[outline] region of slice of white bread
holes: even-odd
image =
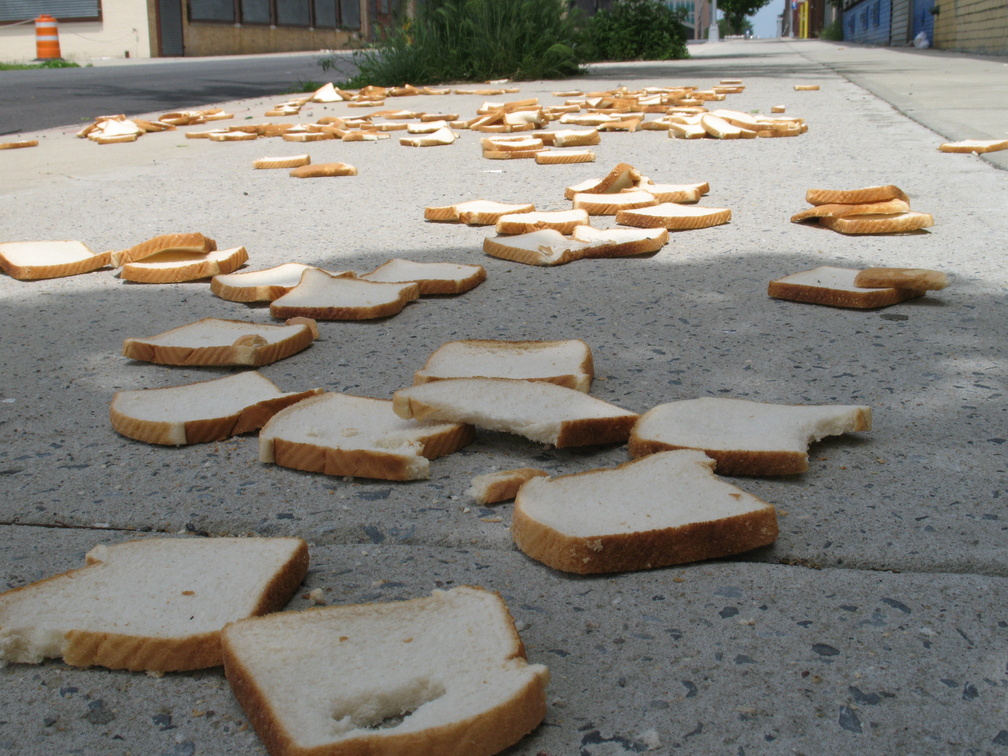
[[[658,205],[658,199],[652,194],[642,190],[632,190],[613,193],[578,193],[573,196],[572,205],[574,209],[583,209],[591,215],[616,215],[621,211]]]
[[[521,486],[528,480],[534,477],[545,477],[549,474],[539,469],[524,467],[497,471],[472,477],[471,485],[465,493],[481,505],[496,503],[514,499]]]
[[[222,250],[216,250],[206,253],[172,251],[159,253],[148,257],[140,262],[124,263],[119,272],[120,278],[139,283],[175,283],[199,280],[221,274],[228,274],[240,268],[249,258],[244,246]]]
[[[147,338],[126,338],[123,344],[123,357],[166,365],[240,365],[257,367],[278,361],[307,348],[316,337],[310,323],[283,325],[258,324],[209,317]]]
[[[619,443],[625,442],[638,415],[579,391],[547,382],[497,378],[461,378],[416,385],[397,391],[392,399],[395,413],[404,418],[466,423],[490,430],[513,433],[541,443],[562,447]]]
[[[550,141],[551,145],[558,148],[563,147],[571,147],[590,146],[600,144],[601,140],[598,130],[594,128],[577,130],[573,129],[563,129],[551,132]]]
[[[432,133],[420,136],[399,138],[400,144],[404,146],[421,147],[441,146],[450,145],[458,139],[458,135],[445,125]]]
[[[331,274],[318,268],[308,268],[302,274],[300,284],[270,303],[270,314],[277,319],[288,319],[294,317],[305,317],[317,320],[359,320],[389,317],[398,313],[410,302],[419,298],[420,290],[416,283],[384,283],[361,280],[357,278]]]
[[[176,233],[160,235],[149,239],[125,250],[111,252],[111,264],[115,267],[119,267],[127,263],[135,262],[160,253],[173,251],[205,254],[217,249],[215,240],[205,236],[201,233],[194,232],[190,233]]]
[[[290,177],[302,178],[325,177],[333,177],[356,176],[358,172],[356,167],[342,162],[330,162],[326,163],[308,164],[293,168],[289,173]]]
[[[594,374],[592,353],[588,344],[580,340],[538,341],[460,340],[445,343],[431,354],[422,368],[414,374],[414,385],[454,378],[492,377],[549,382],[588,393]]]
[[[727,120],[712,113],[707,113],[700,116],[700,124],[709,136],[720,139],[756,138],[756,132],[752,130],[735,125]]]
[[[798,474],[808,469],[808,445],[827,436],[871,429],[871,407],[854,405],[790,405],[763,403],[737,399],[705,397],[662,404],[644,413],[634,427],[629,440],[629,454],[635,458],[670,449],[699,449],[716,460],[718,474],[757,476]]]
[[[891,287],[881,288],[865,288],[855,284],[859,270],[824,266],[793,274],[771,281],[768,286],[768,295],[773,298],[831,306],[859,309],[870,309],[888,306],[924,295],[924,290]]]
[[[809,189],[806,194],[806,201],[813,205],[836,204],[856,204],[880,202],[896,199],[908,201],[908,197],[905,192],[895,185],[882,185],[849,190]]]
[[[150,538],[111,545],[99,545],[87,552],[86,566],[0,594],[0,661],[35,664],[46,658],[61,658],[69,665],[164,672],[197,669],[222,665],[220,630],[229,622],[282,609],[303,579],[309,563],[307,544],[299,538]]]
[[[312,266],[300,263],[286,263],[275,267],[261,270],[214,276],[210,283],[211,292],[226,300],[240,302],[250,302],[273,301],[289,291],[300,283],[303,272]],[[352,272],[329,272],[332,276],[353,277]]]
[[[842,217],[856,215],[892,214],[909,211],[909,204],[901,199],[892,199],[887,201],[856,204],[829,204],[815,205],[791,216],[791,221],[795,223],[826,217]]]
[[[255,371],[246,371],[218,379],[171,387],[116,392],[111,402],[110,417],[113,428],[122,435],[147,443],[177,446],[214,441],[257,430],[278,411],[321,392],[321,388],[285,394],[271,381]]]
[[[732,555],[772,543],[779,534],[774,506],[717,478],[713,472],[715,461],[698,450],[666,451],[612,468],[553,478],[532,478],[517,493],[512,520],[512,536],[518,548],[531,557],[557,570],[581,574],[606,573],[647,569]]]
[[[473,200],[446,206],[433,206],[425,208],[424,217],[427,221],[442,222],[459,222],[471,225],[493,225],[505,214],[532,212],[536,209],[533,203],[511,204],[485,200]]]
[[[558,149],[554,150],[542,150],[535,154],[535,160],[537,164],[544,165],[567,164],[576,164],[594,162],[596,157],[594,152],[586,149],[580,150],[565,150]]]
[[[404,283],[413,282],[418,285],[420,296],[461,294],[474,288],[486,280],[486,271],[482,266],[450,263],[421,263],[398,258],[393,258],[372,271],[360,276],[361,280],[391,283]]]
[[[668,230],[664,227],[641,229],[636,228],[600,229],[588,226],[578,226],[573,233],[573,239],[590,245],[583,251],[583,258],[622,257],[654,253],[661,249],[669,240]]]
[[[253,169],[285,169],[294,168],[310,164],[311,160],[309,154],[300,154],[302,155],[271,157],[265,157],[253,160]]]
[[[615,216],[618,224],[642,228],[662,227],[671,230],[689,230],[707,228],[728,223],[731,219],[731,210],[727,208],[716,208],[670,203],[654,204],[655,206],[620,210]]]
[[[430,474],[429,460],[455,452],[473,440],[471,427],[456,423],[421,422],[400,419],[393,411],[391,401],[336,393],[325,393],[276,414],[262,429],[259,436],[259,461],[301,470],[336,476],[348,476],[395,480],[427,479]]]
[[[562,234],[571,234],[576,227],[589,225],[589,215],[585,210],[573,210],[561,211],[546,211],[510,214],[501,217],[496,223],[496,232],[500,235],[511,235],[529,233],[542,229],[553,229]]]
[[[490,756],[519,741],[542,721],[546,712],[545,691],[550,676],[545,666],[527,663],[524,647],[506,605],[498,594],[475,587],[464,586],[411,600],[377,604],[336,606],[240,621],[228,626],[223,633],[225,673],[238,701],[270,754],[277,756],[424,756],[447,754],[459,756]]]
[[[95,253],[80,241],[29,241],[0,243],[0,270],[17,280],[40,280],[75,275],[92,271],[108,266],[111,261],[112,252]]]
[[[641,180],[641,174],[632,166],[626,163],[619,163],[606,176],[599,179],[590,179],[565,189],[565,198],[572,201],[576,194],[583,193],[593,194],[616,193],[637,187]]]
[[[638,188],[653,194],[660,203],[697,203],[701,197],[709,192],[709,184],[705,182],[690,184],[658,184],[642,182]]]
[[[873,267],[860,270],[854,278],[854,284],[858,287],[892,287],[919,291],[944,289],[948,284],[948,278],[946,274],[940,271],[918,268]]]
[[[862,215],[838,217],[824,217],[819,219],[820,225],[845,234],[878,234],[901,233],[916,231],[934,226],[932,214],[913,211],[888,214]]]
[[[950,153],[975,153],[979,154],[1008,149],[1008,139],[1001,139],[999,140],[964,140],[955,142],[943,143],[939,148],[940,151]]]
[[[545,228],[533,232],[484,238],[483,251],[491,256],[524,264],[547,266],[565,264],[583,258],[585,250],[591,245],[567,237],[555,229]]]

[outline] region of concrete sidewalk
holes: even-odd
[[[147,135],[134,144],[97,146],[60,129],[40,133],[40,147],[0,152],[0,240],[79,239],[94,249],[121,249],[160,233],[200,230],[225,247],[246,245],[252,270],[294,260],[362,273],[391,258],[482,263],[489,280],[463,297],[419,301],[384,322],[321,323],[322,337],[310,350],[260,370],[287,391],[312,387],[383,398],[407,384],[432,350],[454,338],[584,339],[593,349],[597,377],[592,394],[635,411],[696,396],[731,396],[769,402],[867,404],[874,410],[874,429],[813,445],[809,472],[787,479],[730,480],[778,507],[780,536],[773,546],[727,560],[585,579],[553,572],[513,549],[509,533],[511,504],[482,508],[464,496],[472,475],[527,464],[562,474],[622,463],[626,447],[570,452],[484,432],[464,451],[433,462],[431,480],[405,484],[310,475],[259,463],[254,436],[173,450],[120,438],[108,424],[108,406],[115,390],[186,384],[228,372],[133,363],[119,356],[124,337],[149,336],[208,315],[270,323],[268,312],[215,298],[205,285],[128,285],[108,271],[32,284],[0,277],[0,424],[9,442],[0,450],[0,572],[10,588],[80,565],[88,548],[152,532],[302,536],[310,545],[313,567],[290,609],[305,608],[307,591],[320,587],[329,603],[400,600],[464,582],[498,590],[514,615],[531,660],[552,670],[546,722],[508,753],[601,756],[632,753],[999,753],[1007,750],[1008,544],[1005,527],[1006,329],[1008,173],[975,156],[938,153],[946,139],[1005,137],[1007,101],[983,94],[1004,85],[1002,61],[855,48],[818,42],[742,41],[692,47],[691,61],[598,65],[580,81],[522,83],[520,97],[555,103],[554,91],[745,81],[725,107],[767,113],[777,103],[809,122],[808,134],[788,139],[678,141],[652,131],[604,134],[593,165],[537,166],[531,161],[482,159],[478,134],[466,132],[450,147],[408,150],[393,139],[376,143],[219,143],[185,139],[181,131]],[[48,663],[0,669],[0,748],[13,753],[262,754],[220,670],[155,677]],[[477,198],[535,202],[538,210],[566,209],[563,187],[605,172],[622,160],[660,183],[710,182],[704,205],[732,208],[731,225],[679,234],[651,258],[583,261],[555,268],[533,268],[484,256],[481,245],[489,230],[422,222],[423,207]],[[949,289],[879,311],[841,310],[770,300],[767,281],[818,265],[932,267],[950,273]],[[890,183],[903,187],[913,208],[935,215],[929,234],[856,238],[789,222],[810,187],[851,188]],[[356,178],[296,181],[281,171],[252,171],[253,158],[301,152],[358,166]],[[961,111],[949,113],[926,70],[939,63],[978,83]],[[471,115],[487,97],[453,95],[390,101],[390,107]],[[260,120],[276,98],[232,103],[235,121]],[[917,109],[879,98],[901,76]],[[301,121],[355,112],[337,104],[304,109]],[[795,92],[798,83],[820,84],[817,92]]]

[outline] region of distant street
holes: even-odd
[[[339,54],[345,59],[339,69],[324,71],[319,62],[324,53],[312,52],[300,54],[222,57],[126,62],[83,68],[0,71],[0,135],[86,123],[98,115],[115,113],[136,114],[201,106],[211,103],[262,96],[281,95],[308,81],[323,82],[348,78],[352,68],[350,53]]]

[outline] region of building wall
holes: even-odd
[[[60,21],[59,30],[61,53],[64,59],[82,62],[97,58],[147,58],[159,55],[156,0],[102,0],[102,19],[98,21]],[[186,56],[197,56],[299,51],[345,48],[351,40],[368,34],[368,0],[360,0],[361,31],[193,22],[188,21],[187,14],[183,11],[183,32]],[[34,23],[0,26],[0,60],[11,62],[32,61],[36,57]]]
[[[1008,55],[1008,4],[1003,0],[938,0],[937,8],[939,12],[934,19],[934,43],[936,47],[967,52],[1000,55]]]
[[[184,22],[185,56],[199,56],[285,52],[331,49],[345,48],[352,33],[340,30],[218,24],[207,23]]]
[[[864,0],[845,9],[843,18],[844,40],[863,44],[878,45],[888,45],[890,41],[891,17],[891,0]]]
[[[97,21],[60,21],[58,27],[61,54],[64,59],[78,61],[103,57],[130,57],[145,58],[151,56],[150,36],[146,3],[133,0],[102,0],[102,19]],[[34,60],[36,56],[34,23],[0,27],[0,60],[11,62],[22,62]]]
[[[899,47],[907,45],[912,39],[911,29],[912,25],[913,0],[892,0],[891,13],[891,24],[889,42],[891,46]]]

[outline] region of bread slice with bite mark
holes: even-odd
[[[658,405],[642,415],[632,430],[628,444],[630,457],[638,458],[666,450],[685,449],[701,450],[717,461],[717,473],[725,475],[768,476],[799,474],[808,470],[808,445],[827,436],[871,430],[871,407],[856,405],[786,405],[727,398],[704,397]]]
[[[151,538],[95,547],[87,553],[87,566],[0,594],[0,661],[37,663],[46,658],[62,658],[68,665],[162,672],[199,669],[223,664],[219,631],[229,622],[282,609],[305,576],[309,560],[306,542],[298,538]]]

